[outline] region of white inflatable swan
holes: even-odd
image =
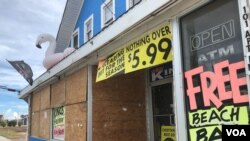
[[[36,47],[41,48],[41,44],[47,42],[49,42],[49,46],[45,54],[45,57],[43,61],[43,64],[46,69],[50,69],[52,67],[64,58],[70,54],[75,51],[75,48],[66,48],[63,53],[55,53],[56,45],[56,40],[52,35],[48,34],[40,34],[37,38],[36,43]]]

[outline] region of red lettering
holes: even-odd
[[[204,105],[206,107],[210,106],[213,104],[218,108],[219,108],[223,105],[223,101],[231,99],[233,99],[233,103],[237,104],[240,103],[244,103],[248,102],[248,94],[241,94],[240,89],[241,86],[245,86],[247,84],[246,79],[246,77],[244,77],[238,78],[237,71],[243,69],[244,69],[244,61],[236,62],[238,63],[229,64],[228,60],[221,62],[214,65],[214,72],[209,72],[211,71],[204,72],[203,66],[198,67],[189,71],[185,72],[185,76],[187,83],[187,95],[189,99],[190,107],[191,111],[197,109],[197,101],[201,99],[196,99],[195,94],[202,93]],[[194,86],[193,77],[196,75],[200,75],[200,84],[197,85],[199,86]],[[230,82],[232,91],[226,91],[225,84],[225,82]],[[228,68],[229,72],[228,73],[230,74],[225,74],[224,75],[223,70],[227,68]],[[218,93],[214,93],[217,89]]]
[[[202,90],[203,94],[204,106],[206,106],[206,107],[211,105],[211,102],[215,104],[217,106],[215,107],[219,107],[223,104],[222,103],[214,93],[215,89],[216,91],[217,86],[217,82],[216,75],[214,73],[210,72],[205,72],[201,74],[201,78]]]
[[[187,94],[189,98],[189,101],[191,110],[196,109],[197,109],[197,107],[195,95],[196,94],[201,91],[201,88],[199,87],[194,87],[193,82],[193,76],[198,74],[202,72],[203,72],[203,67],[199,67],[197,68],[196,68],[192,70],[185,72],[185,77],[187,80]]]
[[[225,61],[218,63],[214,65],[214,70],[216,74],[218,85],[218,91],[220,100],[225,100],[232,99],[232,92],[230,91],[226,91],[225,86],[225,82],[226,82],[230,81],[230,77],[229,74],[225,75],[223,75],[223,73],[222,69],[224,68],[228,68],[229,64],[229,62],[228,61]]]
[[[247,93],[242,95],[240,93],[240,86],[243,86],[247,84],[246,77],[238,78],[237,74],[237,70],[244,69],[244,61],[240,61],[242,62],[235,63],[230,65],[229,68],[230,75],[231,79],[231,85],[233,93],[233,99],[234,103],[241,103],[248,102],[248,97]]]

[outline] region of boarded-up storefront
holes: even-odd
[[[69,56],[34,82],[34,86],[27,87],[22,93],[22,98],[29,97],[30,105],[29,138],[33,141],[39,140],[64,141],[199,141],[222,140],[223,134],[223,125],[229,124],[236,128],[241,125],[249,125],[249,89],[250,85],[249,60],[249,40],[250,35],[249,26],[249,2],[244,0],[240,1],[236,0],[206,0],[202,1],[198,0],[181,1],[169,0],[138,21],[130,25],[138,17],[143,14],[142,9],[132,16],[129,11],[106,27],[94,37],[84,43],[82,47]],[[137,2],[137,6],[127,8],[133,12],[143,7],[144,11],[164,1],[145,0]],[[78,42],[78,33],[82,30],[76,29],[74,40]],[[91,23],[96,20],[89,20],[84,23]],[[129,26],[125,29],[120,25]],[[136,1],[126,1],[133,4]],[[107,5],[112,7],[112,2]]]
[[[51,139],[68,140],[76,140],[80,138],[85,139],[86,137],[86,110],[87,112],[86,101],[87,68],[82,68],[76,72],[65,77],[61,79],[55,83],[32,94],[32,101],[31,129],[31,136],[47,140]],[[64,132],[67,131],[67,134]]]

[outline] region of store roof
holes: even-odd
[[[78,18],[80,13],[80,11],[82,7],[84,0],[67,0],[67,4],[66,4],[64,12],[57,36],[56,42],[57,40],[56,51],[54,52],[63,52],[65,48],[67,48],[69,45],[71,38],[73,32]]]

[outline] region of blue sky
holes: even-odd
[[[35,79],[47,70],[43,68],[42,62],[46,50],[45,46],[43,49],[37,49],[35,46],[35,42],[38,35],[42,33],[50,33],[56,37],[66,3],[66,0],[0,0],[0,85],[20,90],[27,86],[28,84],[23,77],[14,70],[11,65],[7,63],[6,59],[13,61],[16,60],[23,60],[30,65],[32,69],[34,74],[33,79]],[[6,119],[13,119],[20,116],[22,114],[28,114],[28,107],[26,102],[22,100],[18,99],[17,93],[9,92],[0,88],[0,114],[3,114]]]

